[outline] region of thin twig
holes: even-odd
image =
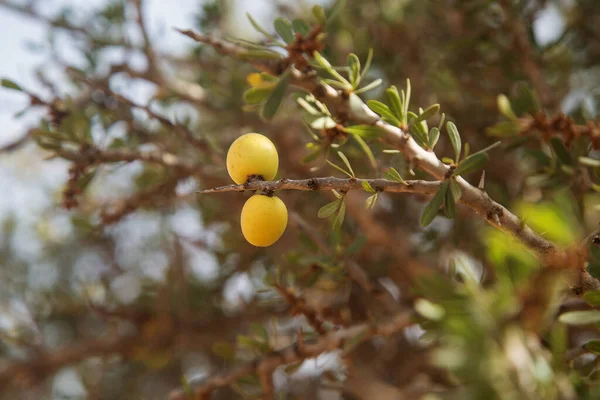
[[[396,126],[386,123],[374,112],[356,95],[345,93],[319,81],[317,76],[310,72],[304,73],[291,66],[290,83],[313,94],[337,115],[346,116],[352,121],[359,124],[375,125],[382,130],[382,139],[388,144],[402,152],[410,164],[420,168],[440,180],[445,179],[450,167],[442,162],[434,153],[426,150],[418,145],[409,133]],[[492,200],[485,192],[470,184],[462,176],[456,179],[462,193],[461,201],[475,210],[490,224],[501,230],[513,235],[528,247],[543,262],[554,262],[557,257],[561,258],[562,252],[552,243],[536,233],[517,216],[500,204]],[[245,61],[247,50],[233,44],[188,30],[180,32],[197,41],[210,45],[222,53]],[[249,60],[256,69],[265,70],[276,74],[280,72],[276,62],[260,60]]]
[[[362,324],[333,332],[320,337],[311,343],[304,343],[301,347],[296,343],[279,351],[275,351],[249,363],[240,366],[224,373],[212,376],[206,379],[193,389],[194,395],[201,398],[221,387],[228,386],[243,377],[263,371],[272,371],[279,366],[303,361],[315,357],[326,352],[341,349],[350,341],[354,344],[366,341],[377,336],[387,337],[395,334],[411,324],[410,313],[400,313],[390,320],[376,325]],[[190,395],[182,389],[171,393],[169,400],[185,400]]]

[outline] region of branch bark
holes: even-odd
[[[304,343],[300,347],[297,342],[293,345],[266,355],[252,362],[240,366],[222,374],[212,376],[206,379],[193,389],[194,398],[202,398],[219,388],[230,385],[242,377],[274,370],[279,366],[303,361],[317,356],[326,352],[341,349],[350,342],[354,345],[379,336],[385,337],[393,335],[410,325],[410,313],[401,313],[386,322],[375,325],[363,324],[340,330],[322,336],[312,343]],[[190,394],[182,389],[171,393],[169,400],[186,400]]]
[[[420,147],[408,132],[385,122],[362,101],[357,95],[338,90],[320,81],[314,71],[303,72],[291,66],[290,80],[291,84],[312,94],[321,101],[336,115],[345,117],[358,124],[367,124],[379,127],[383,133],[382,139],[388,144],[402,152],[411,166],[424,170],[440,181],[445,179],[450,167],[444,164],[435,154]],[[554,264],[558,258],[564,258],[564,251],[535,232],[518,217],[503,206],[491,199],[485,191],[474,186],[459,176],[456,180],[462,192],[461,202],[470,206],[490,224],[501,230],[513,235],[524,244],[544,263]],[[247,50],[239,46],[189,30],[178,30],[183,34],[199,42],[210,45],[221,54],[248,61]],[[280,61],[248,60],[255,68],[277,75],[281,72]]]

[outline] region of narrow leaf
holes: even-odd
[[[288,44],[294,42],[295,36],[293,32],[292,23],[288,20],[284,18],[280,17],[275,19],[274,26],[275,30],[282,39]]]
[[[437,321],[443,318],[445,311],[443,307],[428,300],[422,298],[415,300],[414,307],[415,311],[422,316],[430,320]]]
[[[243,98],[246,104],[258,104],[263,102],[271,94],[272,88],[257,87],[253,87],[244,92]]]
[[[294,19],[292,22],[292,26],[295,32],[300,34],[304,37],[306,37],[310,31],[310,25],[305,21],[301,19]]]
[[[353,174],[345,170],[334,163],[328,160],[326,160],[327,163],[339,171],[352,178],[353,176]]]
[[[345,0],[337,0],[335,4],[331,9],[327,19],[327,24],[331,23],[331,21],[335,19],[336,16],[340,13],[342,9],[345,5]]]
[[[346,204],[344,200],[342,198],[341,203],[338,212],[333,224],[333,230],[337,230],[338,229],[342,226],[345,216]]]
[[[353,53],[348,54],[348,63],[350,70],[349,74],[351,86],[354,88],[358,87],[360,81],[360,77],[361,67],[359,58]]]
[[[379,193],[377,193],[373,195],[368,197],[366,201],[366,207],[367,209],[371,209],[374,208],[379,196]]]
[[[368,84],[354,91],[355,94],[358,94],[366,92],[380,85],[383,81],[382,79],[376,79]]]
[[[385,173],[383,177],[386,179],[397,182],[403,183],[403,184],[407,185],[406,181],[404,180],[396,169],[392,167]]]
[[[361,79],[361,81],[365,77],[369,70],[370,69],[373,57],[373,50],[374,49],[370,48],[368,53],[364,68],[363,69],[360,77]]]
[[[352,175],[352,177],[355,177],[355,174],[352,168],[348,159],[345,155],[345,154],[340,151],[337,151],[338,155],[342,160]]]
[[[286,92],[289,82],[290,69],[287,69],[280,77],[279,82],[275,86],[273,90],[267,100],[262,110],[262,116],[267,120],[272,119],[278,110],[280,106]]]
[[[23,89],[17,84],[13,81],[8,79],[1,79],[0,81],[0,85],[5,88],[14,90],[19,91],[23,91]]]
[[[435,127],[431,129],[429,133],[429,144],[432,150],[433,149],[434,149],[438,141],[440,136],[440,132],[438,128],[436,127]]]
[[[352,137],[356,140],[363,151],[366,155],[369,160],[370,164],[372,168],[376,168],[377,166],[377,162],[375,157],[372,151],[366,142],[358,135],[353,135]]]
[[[401,125],[401,120],[396,117],[392,112],[388,106],[378,101],[374,100],[368,100],[367,103],[368,107],[382,117],[387,122],[391,123],[397,126]]]
[[[376,192],[373,188],[368,181],[364,180],[363,179],[362,184],[363,189],[369,193],[376,193]]]
[[[318,213],[318,217],[321,218],[326,218],[334,214],[338,209],[340,207],[341,201],[340,199],[339,199],[335,201],[327,204],[319,209]]]
[[[417,121],[423,121],[433,116],[438,112],[440,108],[440,104],[433,104],[422,112],[420,115],[418,115]]]
[[[326,23],[326,17],[324,9],[322,7],[318,5],[314,5],[312,9],[312,12],[313,16],[317,22],[317,23],[321,25],[325,25]]]
[[[486,153],[482,153],[478,152],[471,155],[462,161],[460,163],[454,171],[452,176],[466,175],[472,172],[482,169],[488,161],[489,157]]]
[[[446,191],[446,193],[444,201],[444,211],[447,218],[451,219],[455,218],[456,214],[456,203],[453,191],[451,189]]]
[[[438,190],[424,209],[422,213],[420,218],[420,222],[421,226],[426,227],[433,221],[444,202],[449,185],[448,181],[444,181],[440,186]]]
[[[500,94],[497,98],[497,105],[499,110],[504,116],[510,120],[517,120],[517,117],[512,109],[510,102],[510,101],[506,95],[502,94]]]
[[[271,40],[275,40],[274,36],[268,32],[257,23],[249,13],[245,13],[250,22],[254,28],[256,30],[261,33],[266,37]]]
[[[390,109],[393,115],[400,121],[404,121],[404,114],[403,109],[397,87],[393,86],[385,90],[390,104]]]
[[[344,127],[344,131],[353,135],[359,136],[366,141],[369,141],[373,139],[377,138],[381,136],[383,132],[383,130],[377,126],[369,125],[356,125],[354,126]]]
[[[446,129],[452,146],[454,150],[455,157],[454,160],[458,163],[460,156],[462,148],[462,144],[460,135],[457,129],[455,124],[449,120],[446,125]]]
[[[596,310],[587,310],[583,311],[575,311],[567,312],[559,316],[559,321],[569,325],[586,325],[600,323],[600,311]]]

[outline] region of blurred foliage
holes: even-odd
[[[397,388],[407,398],[448,399],[596,399],[599,395],[600,293],[591,290],[578,299],[569,292],[568,274],[540,264],[529,248],[459,204],[458,174],[476,185],[485,168],[484,190],[543,237],[565,247],[578,245],[598,226],[600,179],[598,78],[600,61],[600,2],[592,0],[554,1],[346,0],[323,10],[309,2],[264,1],[275,21],[240,23],[242,1],[200,1],[192,28],[247,47],[246,59],[284,60],[285,47],[313,34],[309,58],[296,48],[295,65],[314,70],[321,81],[347,93],[351,103],[359,97],[388,123],[408,130],[417,143],[454,168],[430,201],[416,195],[383,193],[367,184],[362,192],[281,192],[291,215],[289,228],[280,241],[268,249],[255,249],[242,240],[238,215],[248,193],[196,195],[194,190],[229,184],[223,152],[241,134],[258,131],[272,138],[280,153],[280,178],[305,178],[330,175],[393,180],[432,179],[380,140],[381,129],[344,120],[312,95],[290,88],[290,65],[276,77],[219,53],[211,46],[193,44],[183,55],[160,50],[137,16],[137,1],[112,1],[84,16],[69,7],[48,16],[37,7],[1,0],[0,10],[51,19],[44,47],[53,55],[37,72],[39,87],[28,89],[10,77],[1,79],[2,88],[29,99],[31,108],[43,108],[47,115],[27,134],[35,143],[6,151],[9,168],[32,170],[42,205],[27,209],[28,198],[20,199],[24,211],[0,215],[0,384],[21,384],[21,388],[0,389],[0,398],[166,398],[171,391],[293,343],[301,335],[308,342],[320,334],[301,305],[316,311],[327,329],[382,320],[402,309],[415,310],[414,322],[401,333],[346,347],[347,353],[310,371],[315,362],[293,363],[275,371],[279,398],[361,398],[384,398],[382,386]],[[259,376],[249,375],[214,393],[214,399],[257,398],[261,392]],[[29,362],[36,374],[5,383],[3,366]],[[80,58],[75,64],[60,56],[57,31],[70,37]],[[592,275],[600,276],[600,250],[592,245],[585,265]],[[362,267],[375,290],[367,293],[350,275],[354,266]],[[551,41],[543,41],[536,28],[549,27],[548,14],[560,19]],[[68,361],[54,366],[44,355],[68,352],[75,345]],[[290,304],[277,288],[286,287],[303,304]],[[102,341],[117,337],[108,350]],[[108,55],[117,48],[123,56]]]

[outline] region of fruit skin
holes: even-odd
[[[286,207],[282,200],[275,196],[270,197],[265,195],[256,194],[249,198],[244,205],[241,214],[241,227],[243,235],[248,242],[257,247],[267,247],[275,243],[282,235],[286,228],[288,220],[288,212]]]
[[[270,139],[263,135],[256,133],[249,133],[241,136],[233,142],[228,151],[226,160],[227,170],[230,176],[235,183],[240,184],[245,183],[250,175],[261,176],[265,180],[273,180],[277,174],[278,166],[278,154],[275,146]]]

